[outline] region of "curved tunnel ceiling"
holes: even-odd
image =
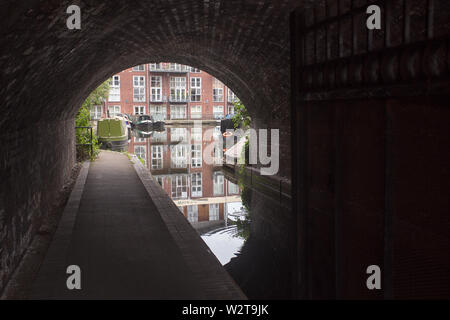
[[[66,25],[66,5],[55,0],[25,2],[7,1],[1,4],[1,20],[0,64],[3,70],[0,94],[3,103],[0,124],[17,128],[19,118],[30,121],[67,119],[71,118],[88,94],[98,85],[112,75],[131,66],[152,62],[169,61],[195,66],[219,78],[237,94],[247,106],[251,115],[268,123],[272,118],[287,119],[289,95],[289,15],[296,2],[287,0],[235,1],[231,0],[209,1],[205,0],[167,1],[80,1],[82,30],[67,30]]]

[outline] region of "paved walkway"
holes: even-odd
[[[36,280],[30,297],[36,299],[215,299],[246,298],[216,260],[205,247],[200,238],[172,204],[157,208],[149,191],[158,187],[155,183],[142,177],[143,170],[137,170],[127,156],[113,152],[101,152],[98,160],[86,165],[81,172],[62,217],[60,224]],[[67,277],[66,268],[70,265],[78,265],[81,270],[81,290],[68,290],[66,284]],[[171,217],[179,226],[170,226],[172,230],[183,229],[183,237],[173,236],[162,218],[161,208],[165,208],[164,214],[181,216],[182,220],[177,217]],[[204,275],[193,269],[189,260],[212,265],[214,270]],[[214,295],[210,295],[211,284],[215,284]],[[187,234],[189,239],[187,243],[180,243]],[[158,193],[157,202],[161,204],[162,194]],[[202,277],[209,277],[208,282]]]

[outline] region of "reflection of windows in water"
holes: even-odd
[[[161,121],[166,120],[166,106],[157,105],[153,105],[151,106],[150,107],[150,114],[156,122],[157,121]]]
[[[171,146],[171,167],[174,168],[187,168],[187,164],[186,145],[174,145],[176,146]]]
[[[181,141],[187,141],[187,128],[171,128],[171,132],[170,130],[171,136],[171,140],[172,142]]]
[[[220,126],[218,126],[214,127],[214,129],[213,136],[215,140],[218,140],[222,135],[220,128]]]
[[[144,160],[144,163],[146,163],[146,146],[135,145],[134,147],[134,151],[135,155]]]
[[[135,138],[134,141],[136,143],[146,142],[146,139],[144,138]]]
[[[161,187],[164,188],[164,184],[163,186],[164,182],[163,177],[156,177],[156,180]]]
[[[210,204],[209,207],[209,219],[210,221],[219,220],[219,212],[220,214],[219,208],[219,204],[215,203],[217,204]]]
[[[155,146],[151,146],[151,153],[152,165],[152,169],[162,169],[163,167],[163,146],[157,145]]]
[[[187,217],[189,222],[197,222],[198,220],[198,206],[196,205],[191,205],[187,206]]]
[[[200,127],[193,127],[195,128],[191,128],[191,140],[194,141],[202,141],[202,128]]]
[[[220,164],[223,156],[223,151],[220,146],[221,145],[215,145],[213,150],[214,162],[216,164]]]
[[[228,181],[228,193],[231,194],[238,194],[239,192],[239,186],[236,184],[230,181]]]
[[[224,178],[223,174],[219,174],[218,173],[214,174],[214,195],[223,195],[224,191]]]
[[[192,144],[191,147],[191,167],[194,168],[198,168],[202,167],[202,145],[200,144]]]
[[[151,142],[157,143],[160,142],[166,142],[167,140],[167,133],[166,131],[158,132],[155,131],[151,137]]]
[[[192,197],[201,197],[202,195],[202,173],[193,173],[191,176],[191,183],[192,191],[191,189]]]
[[[171,176],[173,177],[171,179],[172,199],[187,198],[188,178],[186,175],[179,175],[175,176]]]

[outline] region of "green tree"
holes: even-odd
[[[75,127],[85,127],[91,125],[90,120],[91,122],[90,112],[93,106],[100,105],[107,99],[109,91],[110,85],[110,80],[103,83],[90,94],[84,102],[81,107],[78,111],[75,120]],[[96,158],[99,152],[100,147],[97,135],[93,133],[93,153],[94,154],[90,155],[90,146],[81,146],[77,147],[77,156],[79,160],[84,160],[91,157],[91,160]],[[89,129],[76,129],[76,144],[85,144],[90,143],[90,130]]]
[[[234,124],[235,129],[239,128],[239,127],[243,129],[244,130],[248,129],[250,127],[251,119],[246,108],[240,100],[237,100],[237,101],[233,103],[234,107],[235,114],[232,119]]]

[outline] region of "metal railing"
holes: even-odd
[[[78,144],[75,145],[77,146],[90,146],[90,155],[92,158],[93,154],[93,130],[92,126],[76,126],[75,129],[89,129],[90,131],[90,143]]]

